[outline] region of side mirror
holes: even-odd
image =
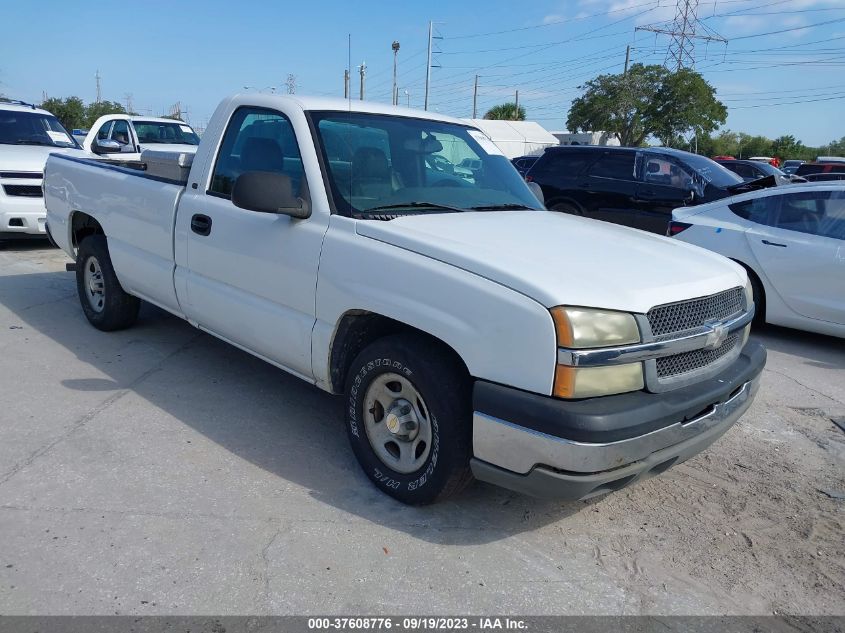
[[[526,183],[528,187],[538,200],[543,206],[545,205],[544,196],[542,189],[536,182],[531,181]]]
[[[117,142],[113,140],[107,140],[94,139],[92,146],[92,152],[99,154],[103,154],[120,153],[122,150],[122,146]]]
[[[296,218],[303,219],[310,217],[311,212],[308,200],[297,197],[292,194],[291,180],[287,175],[275,172],[255,171],[241,174],[235,181],[231,195],[232,203],[239,208],[264,213],[270,213],[286,215]]]

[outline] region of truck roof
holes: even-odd
[[[297,95],[281,95],[246,93],[237,93],[230,96],[227,100],[236,105],[256,105],[270,107],[281,102],[294,102],[304,111],[347,111],[363,113],[385,114],[418,118],[422,118],[468,126],[468,122],[459,118],[447,116],[434,112],[361,100],[326,97]]]

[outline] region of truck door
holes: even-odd
[[[244,210],[233,206],[230,196],[235,180],[246,171],[273,171],[289,175],[295,191],[304,191],[305,177],[299,146],[291,119],[280,111],[250,106],[237,108],[231,115],[221,143],[200,183],[194,183],[193,172],[178,211],[176,232],[177,252],[176,286],[184,314],[201,328],[248,350],[305,378],[312,378],[310,346],[312,329],[315,319],[315,290],[321,242],[327,227],[327,216],[314,211],[309,219],[294,219],[288,216]]]
[[[689,170],[668,156],[647,152],[642,152],[642,171],[635,195],[635,203],[639,219],[637,227],[654,233],[665,234],[671,217],[672,210],[684,206],[690,199],[691,185],[693,178]]]

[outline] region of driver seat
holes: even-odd
[[[353,154],[351,166],[352,195],[370,198],[380,199],[390,196],[394,192],[393,177],[385,153],[380,149],[373,147],[359,147]]]

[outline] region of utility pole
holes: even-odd
[[[393,79],[392,102],[394,106],[398,105],[399,99],[397,79],[397,68],[398,52],[400,48],[400,43],[397,41],[393,41],[392,45],[392,49],[394,53],[393,68]]]
[[[429,26],[427,57],[426,74],[425,88],[424,109],[428,111],[432,62],[433,44],[433,40],[443,38],[440,36],[434,36],[433,29],[434,22],[430,20]]]
[[[100,81],[101,77],[98,69],[95,74],[96,86],[96,103],[101,103],[101,85]]]
[[[285,85],[286,85],[288,94],[295,94],[296,90],[296,76],[293,74],[288,74],[287,79]]]
[[[350,77],[350,73],[349,69],[344,69],[344,99],[349,99]]]
[[[515,95],[515,103],[514,120],[519,120],[519,90],[516,90]]]
[[[360,100],[363,101],[365,94],[365,85],[366,67],[366,63],[362,62],[361,66],[359,67],[360,77]]]
[[[628,70],[630,57],[630,45],[626,45],[626,51],[624,68],[623,75],[626,75]]]
[[[477,99],[478,83],[479,75],[476,74],[475,77],[474,83],[473,98],[473,102],[472,117],[474,120],[477,116]]]

